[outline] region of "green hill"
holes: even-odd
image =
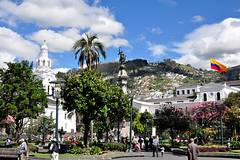
[[[218,73],[213,71],[209,71],[195,68],[190,65],[179,64],[174,61],[170,59],[166,59],[162,62],[147,63],[147,60],[141,59],[134,59],[136,60],[126,61],[126,69],[128,73],[129,77],[129,81],[128,86],[130,88],[136,88],[146,87],[142,89],[147,91],[152,90],[164,91],[169,89],[173,89],[175,87],[179,85],[186,84],[206,83],[212,81],[217,82],[226,79]],[[119,68],[119,62],[110,62],[108,63],[103,63],[98,65],[98,71],[102,72],[106,76],[111,77],[111,81],[114,83],[117,83],[117,76]]]

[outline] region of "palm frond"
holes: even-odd
[[[100,52],[104,59],[106,58],[106,50],[104,46],[101,42],[94,42],[94,47],[97,47],[99,52]]]
[[[95,40],[96,39],[98,38],[96,34],[85,33],[85,36],[79,40],[77,40],[74,44],[72,48],[75,52],[75,59],[78,59],[78,66],[79,64],[82,68],[85,61],[89,70],[90,69],[93,66],[97,67],[98,62],[99,64],[100,56],[103,56],[103,58],[106,58],[106,50],[103,44]]]
[[[80,48],[84,48],[87,44],[87,42],[85,38],[81,38],[81,39],[76,41],[73,46],[72,49],[75,50],[79,49]]]

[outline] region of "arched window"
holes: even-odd
[[[38,60],[38,66],[40,66],[40,60]]]
[[[45,66],[45,60],[43,60],[43,66]]]
[[[50,67],[50,59],[48,62],[48,66]]]
[[[203,95],[203,101],[207,101],[207,94],[205,92]]]
[[[219,92],[217,92],[217,100],[221,100],[221,96]]]

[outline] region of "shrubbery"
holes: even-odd
[[[200,146],[199,148],[200,152],[225,152],[230,150],[230,149],[224,146],[212,145],[210,146]]]
[[[231,144],[231,148],[234,149],[240,149],[240,141],[232,141]]]
[[[84,153],[84,149],[80,147],[76,146],[73,146],[68,152],[72,154],[83,154]]]
[[[31,143],[28,144],[28,149],[29,151],[34,153],[37,152],[38,152],[38,147],[35,145]]]
[[[68,148],[68,153],[75,154],[94,155],[98,155],[102,154],[102,151],[120,151],[125,152],[127,149],[127,145],[122,143],[92,143],[94,144],[90,144],[90,148],[84,148],[77,146],[70,146],[69,150]]]
[[[76,154],[91,155],[98,155],[102,154],[102,150],[101,148],[96,146],[92,146],[91,148],[82,148],[77,146],[73,146],[68,152],[72,154]]]
[[[90,150],[90,154],[93,155],[98,155],[102,154],[102,149],[100,147],[96,146],[92,146]]]

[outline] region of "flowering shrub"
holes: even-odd
[[[199,148],[200,152],[226,152],[230,150],[230,149],[224,146],[212,145],[210,146],[200,146]]]

